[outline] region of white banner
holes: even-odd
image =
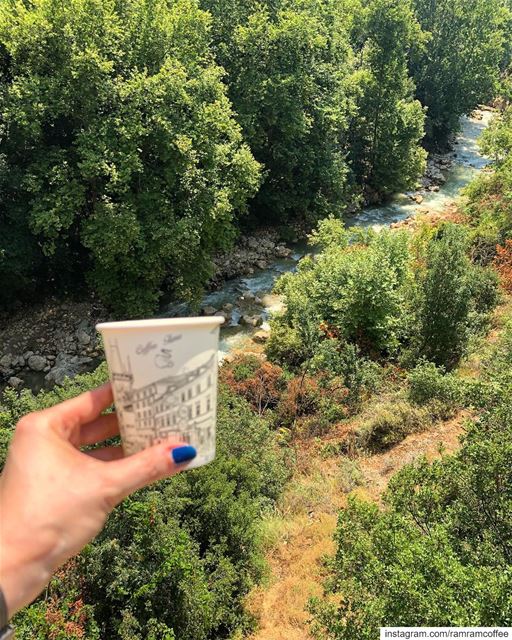
[[[380,629],[380,640],[389,640],[398,639],[402,640],[425,639],[495,639],[495,638],[512,640],[512,627],[384,627]]]

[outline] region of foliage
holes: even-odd
[[[264,166],[265,178],[251,208],[258,219],[272,219],[282,222],[293,216],[320,216],[339,209],[345,198],[348,168],[344,158],[343,142],[347,128],[347,115],[351,107],[344,91],[343,82],[350,64],[351,51],[342,33],[338,33],[336,45],[332,45],[327,25],[311,12],[300,10],[299,3],[289,2],[274,12],[262,5],[234,30],[229,59],[223,60],[229,73],[229,92],[245,136],[257,160]]]
[[[349,91],[353,92],[356,109],[350,123],[350,142],[348,150],[356,181],[379,193],[389,194],[413,185],[424,169],[426,154],[419,144],[424,135],[424,114],[421,103],[413,98],[414,85],[408,73],[408,57],[412,49],[418,46],[423,38],[420,27],[414,15],[410,0],[373,0],[367,3],[359,18],[357,37],[354,47],[358,62],[351,78]]]
[[[229,386],[231,390],[246,399],[260,416],[268,409],[274,408],[277,404],[284,386],[283,372],[280,367],[255,356],[239,354],[232,361],[224,363],[220,371],[220,380]]]
[[[512,620],[510,593],[512,586],[511,556],[512,512],[512,441],[511,404],[505,404],[472,424],[459,453],[430,464],[424,460],[406,467],[391,480],[386,497],[387,509],[382,511],[376,506],[353,499],[339,517],[336,538],[338,549],[331,566],[332,572],[329,590],[339,594],[339,604],[316,600],[310,605],[315,617],[314,628],[319,638],[338,639],[371,639],[381,626],[507,626]]]
[[[494,160],[491,172],[483,173],[472,181],[465,190],[465,209],[474,228],[473,235],[474,254],[482,263],[490,263],[496,255],[496,245],[504,245],[506,241],[512,234],[512,107],[508,107],[502,114],[494,118],[488,128],[481,137],[480,143],[483,152],[489,155]]]
[[[494,265],[500,276],[502,286],[507,292],[512,293],[512,239],[508,239],[505,244],[505,246],[498,246],[496,252],[498,252],[494,261]]]
[[[211,254],[228,245],[234,234],[233,219],[243,210],[246,199],[257,190],[259,170],[235,122],[222,80],[222,73],[209,52],[209,16],[192,0],[136,0],[127,4],[96,0],[37,0],[31,4],[12,0],[2,4],[0,15],[0,46],[6,53],[6,81],[0,94],[0,119],[4,124],[2,148],[5,155],[0,183],[3,210],[0,272],[2,297],[17,295],[16,277],[19,272],[22,291],[39,283],[37,266],[45,263],[40,282],[56,280],[58,286],[76,287],[83,283],[76,275],[82,273],[99,296],[121,315],[140,315],[154,309],[163,283],[169,281],[175,294],[194,298],[211,274]],[[26,257],[26,250],[35,255],[34,267]]]
[[[393,402],[378,404],[372,411],[371,417],[363,421],[354,434],[353,440],[357,447],[367,451],[374,452],[385,450],[400,442],[409,434],[423,430],[429,424],[431,416],[428,411],[411,405],[404,401],[398,400]]]
[[[334,243],[314,258],[305,258],[300,263],[296,274],[284,274],[277,284],[277,291],[283,294],[286,306],[284,320],[290,327],[299,331],[306,317],[317,318],[317,323],[324,322],[331,333],[339,339],[357,344],[363,353],[393,352],[399,347],[403,308],[404,287],[408,277],[408,233],[384,231],[369,237],[368,244],[359,244],[346,247]]]
[[[438,402],[442,409],[440,417],[444,419],[451,417],[463,403],[465,388],[464,384],[455,374],[446,374],[442,367],[437,367],[433,362],[421,362],[409,373],[408,378],[409,385],[408,394],[409,400],[414,404],[422,406],[431,404],[434,401]]]
[[[465,351],[472,328],[479,325],[472,313],[484,315],[494,307],[497,301],[497,283],[494,276],[488,277],[470,262],[467,251],[468,247],[467,235],[463,227],[452,224],[447,224],[439,228],[427,245],[425,258],[426,268],[419,274],[416,294],[413,299],[416,310],[416,326],[414,339],[418,355],[448,369],[453,368]]]
[[[218,450],[215,462],[205,467],[164,481],[136,494],[115,509],[101,534],[82,552],[73,565],[56,575],[50,586],[48,600],[40,599],[17,615],[15,620],[20,638],[73,638],[75,624],[87,634],[77,637],[137,640],[201,639],[227,637],[238,629],[250,628],[250,620],[243,608],[243,597],[262,574],[263,564],[258,533],[260,515],[279,495],[288,476],[283,454],[266,422],[255,416],[246,402],[221,385],[218,412]],[[33,396],[25,390],[19,397],[10,390],[4,396],[0,413],[0,436],[7,441],[18,418],[26,412],[46,407],[104,380],[106,373],[104,365],[97,372],[67,382],[63,388]]]
[[[379,382],[380,372],[380,366],[366,358],[362,357],[357,346],[353,344],[340,342],[334,338],[329,338],[320,342],[310,364],[311,371],[319,373],[324,372],[330,377],[334,378],[338,377],[343,385],[348,391],[346,403],[354,410],[360,407],[363,399],[376,390]]]
[[[427,137],[430,144],[443,144],[449,134],[458,129],[460,116],[469,113],[480,103],[484,103],[493,97],[498,84],[501,61],[507,36],[509,12],[505,9],[502,0],[474,0],[469,4],[464,0],[414,0],[416,14],[422,27],[428,35],[427,46],[411,58],[411,72],[417,87],[416,94],[423,106],[427,108]]]

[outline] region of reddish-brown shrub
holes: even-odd
[[[507,239],[504,246],[496,246],[496,256],[494,261],[494,265],[500,276],[502,286],[507,292],[512,293],[512,239]]]
[[[231,362],[223,364],[220,370],[220,380],[229,386],[234,392],[248,400],[254,409],[260,415],[267,409],[272,408],[276,406],[285,387],[285,382],[283,376],[283,371],[280,367],[253,355],[238,354]]]

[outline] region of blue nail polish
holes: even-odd
[[[193,446],[186,445],[173,449],[171,453],[173,459],[176,464],[187,462],[195,458],[197,454],[196,450]]]

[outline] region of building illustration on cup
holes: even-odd
[[[122,433],[126,453],[132,453],[143,448],[168,440],[188,443],[197,448],[215,448],[215,416],[216,380],[215,376],[217,361],[216,354],[211,355],[201,364],[190,370],[165,375],[140,387],[134,387],[134,376],[132,372],[129,355],[123,360],[116,339],[106,341],[106,346],[117,412]],[[152,355],[155,371],[174,368],[171,349],[166,346],[159,347],[153,342],[138,346],[136,353]],[[177,335],[173,340],[180,339]]]

